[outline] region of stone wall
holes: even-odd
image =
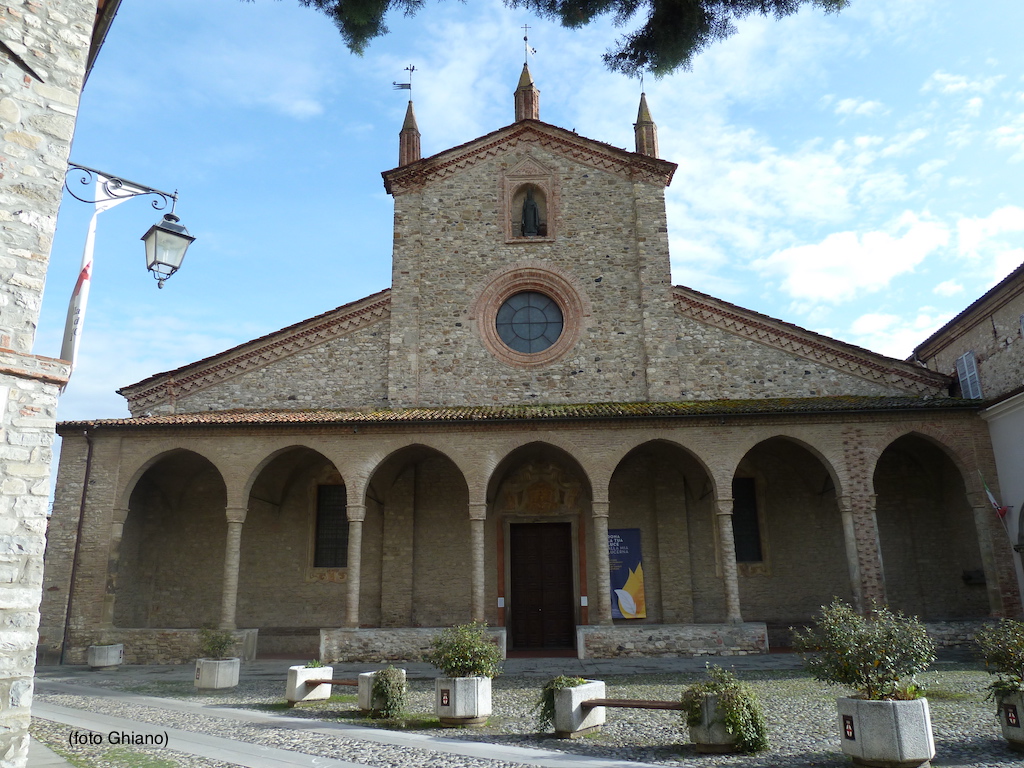
[[[8,51],[0,55],[0,607],[0,633],[4,638],[0,670],[0,758],[5,766],[23,766],[27,753],[33,670],[36,647],[49,476],[57,394],[70,372],[66,364],[32,355],[39,312],[96,7],[96,0],[5,0],[0,3],[0,35]]]
[[[442,632],[441,628],[390,628],[386,629],[321,629],[320,634],[320,660],[327,664],[335,662],[359,662],[376,663],[406,661],[422,661],[424,654],[431,650],[431,642]],[[504,659],[506,646],[506,634],[504,628],[490,628],[488,633],[501,650]]]
[[[186,664],[194,662],[200,655],[200,629],[161,628],[157,629],[109,629],[89,631],[74,631],[69,636],[69,646],[65,655],[65,663],[73,665],[86,664],[88,646],[124,643],[124,664]],[[234,631],[235,645],[231,652],[237,655],[244,661],[252,661],[257,657],[258,629],[243,629]]]
[[[581,626],[577,628],[577,647],[579,658],[631,658],[654,657],[724,656],[759,654],[768,652],[768,634],[766,624],[758,622],[746,622],[742,624],[645,625],[633,626]]]

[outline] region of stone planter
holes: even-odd
[[[1003,736],[1008,740],[1011,749],[1024,752],[1024,724],[1022,720],[1024,716],[1024,693],[1019,692],[1014,695],[1000,698],[997,710]]]
[[[237,685],[239,678],[240,658],[217,659],[201,658],[196,660],[196,669],[194,685],[197,689],[204,690],[226,689]]]
[[[373,688],[376,672],[359,673],[357,680],[358,682],[358,708],[365,713],[379,711],[383,708],[383,701],[381,697],[373,695]],[[406,680],[406,669],[399,669],[403,682]]]
[[[286,698],[289,704],[309,701],[330,699],[332,688],[331,684],[308,685],[307,681],[329,679],[333,679],[333,667],[312,667],[300,666],[290,666],[288,670],[286,689]]]
[[[590,699],[606,698],[606,687],[604,681],[588,680],[583,684],[575,687],[558,689],[554,693],[555,714],[554,723],[555,735],[560,738],[576,738],[588,732],[599,729],[606,721],[606,707],[582,708],[581,703]]]
[[[699,725],[689,727],[690,738],[699,753],[729,753],[738,751],[736,745],[737,737],[727,731],[724,720],[724,714],[718,706],[718,695],[706,694],[703,699],[701,706],[701,721]]]
[[[851,698],[839,698],[837,702],[839,728],[843,752],[851,757],[854,764],[879,768],[913,768],[933,759],[935,752],[928,702],[924,698],[911,701],[873,701]]]
[[[479,726],[485,724],[491,713],[491,679],[484,677],[470,677],[454,678],[440,677],[435,679],[435,711],[442,725]]]
[[[89,646],[87,652],[87,662],[90,668],[95,670],[112,669],[116,669],[123,663],[124,657],[124,645],[120,644],[100,645]]]

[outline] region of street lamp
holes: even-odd
[[[91,168],[69,162],[64,187],[76,199],[83,202],[97,204],[97,210],[104,210],[111,205],[132,197],[152,195],[156,198],[150,202],[155,210],[164,210],[170,203],[171,211],[149,229],[141,239],[145,242],[147,268],[158,282],[158,288],[162,288],[164,281],[176,272],[181,265],[188,247],[194,240],[174,213],[177,197],[176,193],[168,193]],[[79,180],[82,185],[95,185],[95,200],[76,194],[70,183],[71,173],[81,174]]]

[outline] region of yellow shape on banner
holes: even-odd
[[[646,618],[645,590],[642,563],[632,570],[622,590],[615,590],[619,604],[619,609],[624,618]]]

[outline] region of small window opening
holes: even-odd
[[[737,563],[763,562],[763,558],[760,528],[756,496],[756,486],[754,478],[734,478],[732,485],[733,501],[733,532]]]
[[[349,529],[347,517],[347,502],[346,487],[342,485],[319,485],[317,491],[317,505],[314,559],[314,567],[335,568],[346,567]]]

